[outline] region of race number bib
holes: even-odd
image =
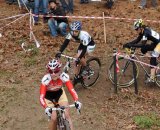
[[[41,84],[48,85],[51,80],[51,76],[48,74],[43,77],[41,82],[43,83]]]
[[[151,31],[151,35],[155,38],[159,40],[160,38],[159,34],[156,32],[152,30]]]
[[[64,83],[68,81],[69,81],[69,75],[64,72],[60,75],[60,78],[62,81]]]

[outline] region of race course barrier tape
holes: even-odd
[[[1,18],[0,21],[10,19],[18,17],[29,14],[30,13],[25,13],[27,14],[21,14],[13,16],[12,16],[5,18]]]
[[[28,15],[28,12],[27,14],[23,14],[22,16],[11,22],[0,28],[0,30],[6,27],[7,26],[8,26],[13,23],[14,23],[20,19]]]
[[[138,63],[151,67],[156,69],[160,69],[160,67],[154,66],[141,61],[130,58],[128,55],[122,55],[119,53],[114,54],[120,57],[123,57],[125,59],[131,60]]]
[[[57,17],[62,18],[74,18],[87,19],[109,19],[122,20],[134,21],[138,19],[125,18],[115,17],[105,17],[107,16],[103,17],[89,16],[62,16],[48,15],[39,15],[31,14],[36,17],[40,16],[45,17],[55,17],[59,18]],[[145,21],[156,23],[160,23],[160,21],[156,20],[145,20],[144,18],[144,22]]]

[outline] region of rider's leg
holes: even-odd
[[[74,72],[75,76],[78,76],[81,66],[81,65],[76,66],[76,65],[75,63]],[[80,55],[82,51],[83,50],[78,50],[78,52],[76,56],[78,58]]]
[[[156,69],[153,67],[152,66],[150,72],[151,76],[150,74],[150,78],[153,82],[155,79],[155,77]],[[156,57],[151,57],[150,62],[151,65],[156,66],[157,64]]]
[[[52,112],[52,113],[50,122],[49,127],[50,130],[57,130],[57,116],[55,111]]]
[[[154,43],[149,44],[151,45],[148,44],[141,47],[141,51],[144,55],[145,54],[149,51],[153,51],[156,46]]]
[[[159,42],[152,53],[152,56],[150,60],[150,64],[154,66],[157,66],[157,57],[159,57],[160,51],[160,44]],[[151,70],[151,77],[149,78],[154,79],[155,77],[156,69],[152,67]]]
[[[87,46],[87,52],[84,56],[84,57],[81,58],[81,63],[84,68],[84,71],[89,69],[87,68],[89,67],[85,66],[87,65],[86,62],[86,57],[85,59],[86,55],[92,56],[93,52],[95,48],[95,44],[93,40],[92,43],[94,45],[91,45]],[[80,52],[79,56],[81,54]]]
[[[78,76],[81,66],[81,65],[76,66],[75,64],[74,71],[75,76]]]
[[[151,74],[150,79],[154,80],[155,78],[156,69],[155,68],[151,68]]]
[[[56,113],[57,112],[53,111],[51,117],[51,119],[49,123],[49,130],[57,130],[57,118]],[[54,107],[54,104],[49,100],[45,98],[45,101],[48,107]]]
[[[81,58],[81,62],[82,66],[86,66],[86,61],[85,56]]]
[[[78,76],[81,66],[80,64],[79,66],[75,66],[74,73],[75,71],[74,84],[77,84],[75,83],[79,82],[77,81],[79,77]],[[93,44],[89,46],[87,46],[87,52],[90,56],[91,52],[93,52],[95,47],[95,44],[93,40],[89,43]],[[83,46],[81,43],[78,48],[77,55],[76,57],[79,57],[82,52]],[[84,66],[86,66],[86,61],[85,56],[81,58],[81,64]]]
[[[68,106],[69,104],[68,105],[68,100],[65,92],[63,88],[62,91],[63,89],[63,93],[59,99],[59,101],[58,101],[60,106]],[[73,126],[69,113],[69,109],[66,109],[65,111],[65,115],[66,119],[70,122],[69,123],[71,130],[73,130]]]

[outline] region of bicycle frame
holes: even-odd
[[[145,69],[145,66],[141,63],[139,61],[139,64],[147,76],[147,77],[151,77],[150,76],[149,72]],[[136,56],[135,55],[136,60],[140,61],[138,57]]]
[[[63,69],[64,71],[64,72],[68,73],[69,69],[71,69],[71,62],[76,60],[77,59],[63,54],[61,54],[61,56],[67,58],[67,60],[66,64],[65,64]]]
[[[138,62],[141,67],[142,68],[145,74],[145,76],[150,77],[150,72],[149,72],[146,70],[146,67],[143,65],[143,63],[140,62]],[[134,49],[134,54],[133,53],[135,60],[140,61],[140,59],[138,58],[138,56],[135,55],[135,49]],[[124,70],[127,69],[127,67],[129,64],[130,61],[129,60],[126,62],[126,65],[125,64]],[[142,58],[143,57],[147,58],[147,57],[144,56],[139,56],[140,57]],[[129,53],[129,57],[131,57]],[[126,53],[128,50],[126,50]],[[150,58],[148,57],[148,58]],[[136,62],[134,61],[134,62]],[[158,60],[158,59],[157,59]]]
[[[130,54],[129,55],[129,58],[132,50],[133,50],[133,54],[135,59],[138,61],[140,61],[138,57],[138,56],[135,55],[136,48],[130,48],[132,49],[125,48],[126,53]],[[145,76],[146,74],[148,78],[150,76],[149,72],[145,69],[144,65],[140,62],[138,62],[141,67],[145,73]],[[127,69],[127,66],[126,67]]]
[[[65,123],[66,120],[65,115],[65,110],[66,108],[70,108],[75,107],[75,104],[71,104],[73,105],[63,106],[54,107],[53,106],[52,111],[56,111],[57,115],[57,123],[58,121],[57,125],[59,128],[61,130],[65,129],[66,125],[65,127],[66,124]]]

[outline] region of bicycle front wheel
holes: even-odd
[[[64,130],[71,130],[70,125],[68,120],[64,120],[64,127],[65,125]]]
[[[124,57],[119,57],[118,60],[119,72],[117,72],[117,86],[120,88],[124,87],[128,87],[134,83],[133,70],[133,64],[130,60],[126,59],[122,58]],[[111,82],[114,84],[114,62],[113,60],[109,67],[108,71],[108,75]],[[137,64],[135,62],[136,72],[136,78],[138,78],[139,71],[138,68]]]
[[[89,68],[87,74],[83,75],[82,78],[83,78],[81,82],[81,84],[82,84],[84,88],[88,88],[94,85],[98,79],[100,74],[100,72],[101,64],[99,59],[95,57],[91,57],[93,58],[88,59],[86,63],[87,63],[87,67]]]

